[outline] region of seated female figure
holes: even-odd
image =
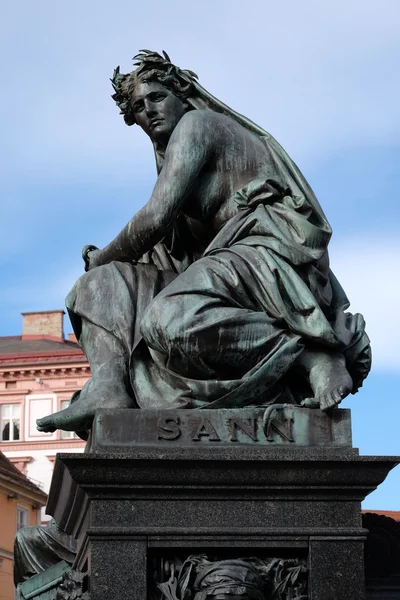
[[[252,404],[267,405],[279,399],[328,410],[360,386],[369,369],[369,345],[362,316],[345,312],[350,303],[330,269],[327,248],[332,232],[319,203],[301,173],[281,147],[267,132],[221,103],[200,86],[191,72],[182,71],[154,52],[139,55],[139,69],[128,75],[114,74],[115,99],[129,125],[136,123],[149,135],[155,150],[158,178],[151,197],[113,241],[103,249],[87,246],[84,252],[87,273],[80,278],[66,300],[73,327],[92,369],[92,377],[69,408],[37,421],[40,431],[88,429],[97,408],[128,407],[155,408],[234,408]]]

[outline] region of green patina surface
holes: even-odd
[[[215,98],[199,84],[194,73],[174,66],[167,56],[144,50],[138,56],[137,70],[125,75],[116,70],[113,78],[114,98],[128,125],[138,124],[150,138],[154,148],[158,177],[151,197],[107,247],[85,246],[83,253],[87,273],[80,278],[66,300],[73,327],[91,366],[92,378],[69,408],[38,421],[40,431],[89,429],[98,408],[185,409],[224,409],[287,402],[328,411],[360,387],[370,368],[370,349],[363,316],[348,312],[349,301],[329,266],[328,247],[332,231],[325,215],[309,184],[291,158],[268,132]]]
[[[60,562],[40,573],[32,577],[23,583],[19,584],[17,590],[17,600],[55,600],[56,598],[58,585],[62,582],[64,574],[71,569],[70,565],[64,561],[60,561]]]

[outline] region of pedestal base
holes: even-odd
[[[382,482],[399,460],[394,457],[362,457],[344,441],[342,446],[302,447],[291,442],[281,446],[265,441],[264,445],[235,443],[221,438],[213,444],[206,435],[206,443],[190,443],[180,446],[179,439],[128,444],[124,436],[133,431],[139,414],[135,411],[121,411],[119,415],[104,413],[98,417],[90,454],[58,454],[47,510],[64,530],[78,538],[79,548],[75,568],[90,570],[90,600],[143,600],[150,597],[149,587],[156,585],[152,573],[156,565],[203,552],[218,559],[254,556],[265,560],[274,557],[303,560],[308,568],[308,597],[312,600],[362,600],[364,596],[363,550],[366,533],[361,524],[361,501]],[[116,437],[108,435],[118,420],[124,422],[123,434]]]

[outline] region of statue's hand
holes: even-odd
[[[85,245],[82,251],[82,257],[84,261],[85,265],[85,270],[86,272],[97,266],[99,266],[100,262],[98,260],[99,255],[100,251],[96,246],[92,245]]]

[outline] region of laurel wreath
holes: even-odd
[[[192,70],[183,70],[172,63],[170,58],[167,53],[163,51],[163,56],[153,51],[142,49],[138,54],[133,57],[134,65],[137,69],[127,74],[121,73],[119,65],[114,71],[111,81],[115,93],[112,96],[125,120],[126,124],[133,125],[135,122],[130,100],[135,83],[139,77],[143,81],[158,81],[167,87],[171,88],[175,95],[186,99],[190,94],[194,80],[199,78]]]

